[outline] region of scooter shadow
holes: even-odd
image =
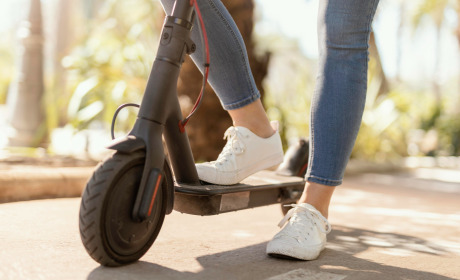
[[[415,270],[397,266],[388,265],[357,257],[356,255],[369,249],[388,250],[406,255],[429,255],[433,257],[447,257],[452,253],[444,248],[417,237],[336,226],[328,236],[328,245],[317,260],[311,261],[296,261],[271,258],[265,254],[266,242],[233,250],[198,257],[197,261],[202,265],[202,270],[195,272],[180,271],[152,263],[140,261],[133,264],[117,268],[99,267],[89,273],[87,280],[118,279],[214,279],[240,279],[263,280],[300,279],[328,279],[332,280],[349,279],[382,279],[409,280],[430,279],[451,280],[455,279],[430,272]]]

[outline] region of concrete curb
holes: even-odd
[[[0,162],[0,203],[49,198],[80,197],[88,180],[95,169],[95,163],[84,162],[85,166],[72,166],[68,167],[48,165],[41,165],[36,162],[31,163],[25,161],[18,163]],[[455,175],[456,180],[449,182],[445,182],[445,178],[446,171],[442,169],[437,169],[430,166],[428,171],[423,165],[409,167],[402,164],[376,164],[352,160],[347,167],[346,176],[350,176],[366,173],[369,183],[377,181],[384,183],[388,181],[391,176],[395,177],[391,182],[398,179],[398,184],[402,186],[412,187],[456,193],[460,193],[460,170],[456,169],[448,169],[450,176]],[[390,176],[382,177],[386,174],[392,174]],[[454,158],[458,164],[459,158]],[[417,170],[423,173],[421,177]],[[436,188],[431,186],[436,184]],[[431,176],[429,179],[427,175]]]
[[[78,167],[61,167],[25,165],[12,165],[0,169],[0,203],[48,198],[75,197],[80,196],[89,178],[94,170],[94,166]]]

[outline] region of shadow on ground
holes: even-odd
[[[446,279],[455,279],[434,273],[406,268],[407,264],[403,261],[398,262],[398,266],[387,265],[355,256],[369,250],[383,251],[403,260],[407,257],[413,256],[411,262],[416,262],[419,257],[427,257],[438,258],[439,263],[443,264],[452,254],[448,249],[416,237],[390,233],[386,233],[336,226],[329,236],[328,246],[318,260],[308,262],[283,260],[268,257],[265,253],[266,242],[242,248],[210,255],[206,255],[196,258],[202,267],[202,271],[194,272],[181,271],[151,263],[141,261],[127,266],[116,268],[98,267],[88,275],[87,280],[110,279],[247,279],[268,279],[272,280],[289,279],[322,279],[337,280],[346,278],[351,279],[393,279],[397,280]],[[455,261],[451,258],[451,263],[455,266]]]

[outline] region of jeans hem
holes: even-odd
[[[257,93],[250,96],[242,100],[235,102],[231,104],[222,104],[223,108],[226,110],[232,110],[241,108],[254,102],[259,99],[260,99],[260,94],[258,91]]]
[[[310,175],[305,178],[306,180],[307,181],[324,185],[331,186],[337,186],[342,184],[342,180],[334,180],[328,179],[312,176]]]

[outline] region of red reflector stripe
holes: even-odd
[[[153,206],[154,202],[157,192],[159,186],[161,181],[161,174],[158,175],[160,176],[158,176],[154,191],[150,204],[148,214],[149,217],[151,214],[151,213]]]
[[[297,176],[301,176],[302,173],[303,175],[303,172],[307,169],[308,165],[308,163],[304,164],[304,165],[300,170],[297,175]]]

